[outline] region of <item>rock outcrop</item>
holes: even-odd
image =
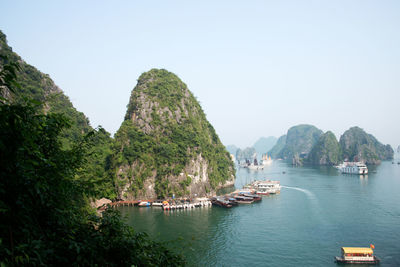
[[[339,142],[337,140],[335,135],[330,131],[329,131],[321,135],[317,143],[313,147],[307,158],[309,163],[316,165],[336,165],[340,163],[341,159],[341,154]]]
[[[277,159],[278,159],[282,151],[286,144],[286,135],[282,135],[284,136],[279,137],[276,143],[273,147],[273,148],[268,151],[268,153],[272,158]]]
[[[390,145],[384,145],[377,140],[373,135],[367,133],[362,129],[358,127],[353,127],[348,130],[344,132],[339,141],[342,152],[342,156],[344,160],[353,161],[363,161],[368,164],[379,164],[383,160],[390,160],[393,158],[394,152]]]
[[[274,147],[271,154],[274,158],[278,158],[287,159],[291,160],[295,156],[301,159],[305,158],[319,139],[323,132],[314,126],[310,125],[302,124],[304,125],[298,125],[290,128],[287,133],[285,143],[283,147],[277,152],[278,149]],[[283,146],[279,139],[275,146]]]
[[[220,141],[212,125],[208,122],[200,105],[188,88],[175,74],[162,69],[153,69],[139,76],[138,82],[131,95],[124,121],[115,136],[115,142],[111,164],[114,170],[116,188],[121,199],[130,199],[181,196],[191,197],[196,196],[203,196],[214,193],[219,187],[233,183],[235,172],[234,166],[229,154]]]

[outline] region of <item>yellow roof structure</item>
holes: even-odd
[[[362,254],[373,254],[373,250],[371,248],[365,247],[342,247],[343,252],[347,254],[348,253],[353,254],[357,253]]]

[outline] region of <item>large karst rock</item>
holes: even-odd
[[[121,199],[148,198],[179,196],[204,196],[215,192],[218,188],[229,184],[233,184],[235,172],[234,166],[229,154],[220,141],[212,125],[208,122],[200,105],[184,83],[174,74],[163,69],[153,69],[139,76],[138,82],[131,95],[124,121],[115,136],[114,152],[111,163],[116,177],[116,188]]]
[[[341,159],[341,154],[339,142],[337,140],[335,135],[330,131],[329,131],[321,135],[317,143],[313,147],[308,156],[308,162],[317,165],[336,165],[340,163]]]
[[[319,129],[314,126],[310,125],[302,124],[290,128],[287,133],[286,138],[281,137],[278,141],[274,148],[270,151],[272,157],[277,158],[289,159],[290,160],[295,157],[298,158],[306,157],[311,150],[314,145],[316,144],[323,132]],[[284,138],[285,140],[284,146],[282,146]],[[278,151],[277,147],[281,148]]]
[[[390,145],[384,145],[377,140],[373,135],[367,133],[362,129],[358,127],[353,127],[348,130],[344,132],[340,139],[340,144],[344,159],[350,161],[363,161],[368,164],[379,164],[383,160],[390,160],[393,158],[394,152]]]

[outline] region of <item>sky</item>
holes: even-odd
[[[73,105],[87,116],[94,127],[101,125],[114,135],[123,121],[130,95],[140,74],[153,68],[164,68],[178,75],[198,99],[209,120],[225,145],[234,144],[240,147],[252,146],[260,137],[274,136],[278,137],[286,133],[290,127],[300,124],[312,124],[324,131],[332,130],[338,137],[351,126],[359,126],[382,142],[397,147],[400,143],[399,105],[400,95],[400,1],[376,0],[232,1],[48,1],[0,0],[0,28],[7,36],[9,45],[27,62],[50,76],[72,101]]]

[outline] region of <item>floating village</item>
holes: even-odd
[[[204,207],[210,207],[214,206],[222,208],[230,208],[242,205],[247,205],[262,201],[264,196],[280,194],[281,188],[280,181],[266,179],[253,181],[242,188],[221,196],[216,196],[209,198],[205,197],[201,198],[187,199],[179,198],[181,199],[157,200],[141,200],[127,201],[109,202],[105,203],[98,209],[100,212],[108,208],[112,208],[120,206],[134,206],[139,208],[144,207],[155,207],[165,211],[181,210],[185,210]],[[371,244],[370,247],[341,247],[342,256],[334,256],[335,262],[339,264],[361,264],[372,265],[379,264],[381,260],[373,254],[375,246]],[[342,174],[349,174],[368,175],[368,169],[364,162],[345,162],[334,167]],[[258,163],[256,159],[252,162],[247,160],[243,163],[239,162],[238,167],[245,168],[252,170],[263,170],[265,166],[270,165],[272,161],[268,155],[263,155],[262,159]]]
[[[271,180],[263,180],[259,181],[253,181],[252,183],[245,185],[242,189],[236,190],[234,192],[220,196],[217,196],[209,198],[179,199],[161,200],[138,200],[128,201],[106,202],[102,204],[98,211],[102,211],[108,208],[112,208],[120,206],[150,207],[156,207],[165,210],[171,210],[190,209],[194,208],[216,206],[224,208],[231,208],[243,204],[251,204],[262,200],[262,196],[266,196],[274,194],[279,194],[281,189],[280,182]]]

